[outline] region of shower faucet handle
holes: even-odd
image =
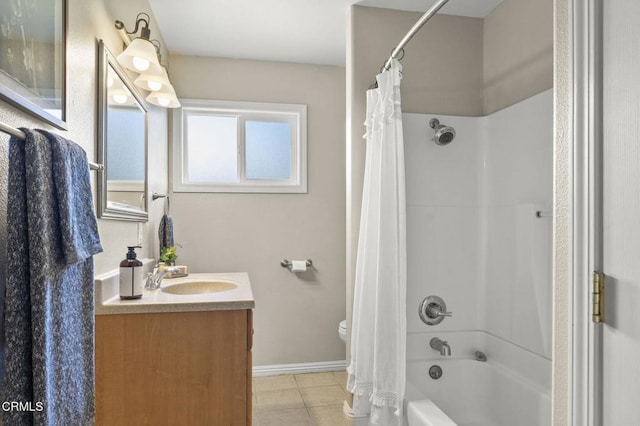
[[[432,304],[428,306],[427,307],[427,314],[428,316],[433,318],[442,317],[451,317],[453,313],[449,312],[442,312],[440,307],[438,305]]]
[[[445,317],[451,317],[452,313],[447,311],[446,305],[443,299],[437,296],[429,296],[423,300],[419,307],[419,315],[422,321],[428,325],[436,325],[443,321]]]

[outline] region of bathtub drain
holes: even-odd
[[[430,367],[429,371],[429,375],[432,379],[436,380],[440,378],[442,375],[443,374],[442,369],[441,367],[437,365],[434,365]]]

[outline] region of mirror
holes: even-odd
[[[105,166],[98,179],[98,190],[97,217],[102,218],[137,221],[148,221],[147,206],[148,195],[147,186],[147,108],[127,76],[117,63],[114,57],[101,40],[99,44],[98,79],[98,161]]]

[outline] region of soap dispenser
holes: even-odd
[[[141,298],[144,285],[143,274],[143,263],[138,259],[134,248],[139,248],[142,246],[129,246],[126,258],[120,263],[119,284],[120,299],[134,299]]]

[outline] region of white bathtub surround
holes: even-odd
[[[431,400],[458,425],[525,426],[547,426],[550,422],[551,358],[551,236],[552,217],[536,217],[536,211],[551,212],[552,200],[553,91],[549,90],[485,117],[463,117],[425,114],[404,114],[407,184],[408,274],[407,301],[407,373],[406,400]],[[429,295],[441,296],[454,316],[435,326],[426,326],[417,313],[420,302]],[[437,146],[431,140],[433,133],[428,124],[433,117],[456,128],[456,138],[448,146]],[[428,346],[433,336],[448,341],[453,356],[445,358]],[[427,373],[433,363],[443,368],[443,377],[434,381]],[[485,363],[474,360],[474,352],[480,350],[488,357]]]
[[[549,217],[540,217],[536,216],[536,211],[551,211],[551,205],[526,203],[516,205],[516,252],[515,279],[519,284],[519,291],[513,293],[513,310],[521,313],[513,316],[512,333],[512,339],[513,343],[527,347],[539,354],[549,357],[551,353],[551,308],[550,304],[552,288],[550,284],[551,262],[550,249],[552,242],[551,225],[553,220]]]
[[[388,426],[401,423],[405,385],[406,353],[406,222],[404,152],[400,95],[401,65],[394,60],[391,69],[376,76],[379,88],[367,91],[367,144],[362,207],[355,280],[354,307],[351,334],[351,362],[348,368],[348,390],[354,394],[353,412],[355,417],[370,414],[370,423]]]
[[[410,332],[441,330],[483,330],[546,357],[550,358],[551,330],[551,217],[536,218],[535,213],[538,209],[550,213],[552,204],[552,89],[485,117],[467,117],[421,114],[403,114],[406,153],[408,250],[407,327]],[[434,327],[425,326],[417,315],[418,305],[427,295],[438,295],[444,299],[453,316]],[[457,138],[447,146],[437,146],[432,142],[433,132],[427,124],[432,117],[456,128]],[[451,346],[455,357],[456,348]]]
[[[528,383],[548,395],[551,388],[551,359],[540,355],[525,348],[515,345],[508,341],[483,330],[470,330],[466,331],[445,331],[409,332],[407,336],[407,365],[414,365],[423,361],[437,363],[454,360],[473,360],[476,351],[480,351],[485,354],[489,362],[508,372],[508,374],[520,377]],[[438,337],[448,342],[452,349],[452,357],[443,357],[429,347],[429,341],[434,337]],[[426,370],[414,377],[408,370],[407,374],[408,382],[421,382],[429,378]],[[407,399],[415,399],[418,395],[413,395],[410,391],[411,386],[407,385]]]

